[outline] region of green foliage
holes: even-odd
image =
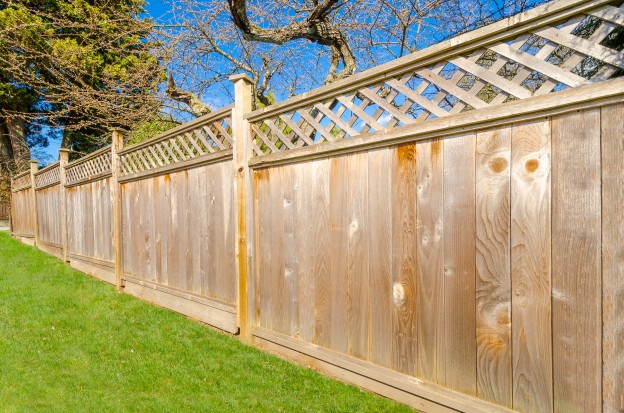
[[[112,127],[129,127],[159,111],[160,105],[156,97],[158,84],[165,79],[165,73],[155,56],[150,53],[155,44],[147,39],[153,27],[153,22],[138,17],[144,10],[145,0],[111,0],[104,2],[93,0],[11,0],[0,3],[0,105],[20,110],[30,122],[41,122],[64,133],[63,146],[78,150],[107,143],[100,139]]]
[[[113,287],[76,271],[52,257],[17,242],[4,233],[0,232],[0,386],[0,411],[7,412],[314,412],[412,412],[410,408],[320,375],[313,371],[244,345],[234,338],[214,331],[181,315],[116,292]]]
[[[179,125],[179,123],[162,117],[158,117],[152,120],[142,122],[133,127],[127,135],[126,140],[126,145],[137,143],[151,138],[157,135],[167,131]]]

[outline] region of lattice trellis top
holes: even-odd
[[[389,129],[451,115],[470,110],[490,107],[514,100],[523,99],[621,76],[624,72],[624,6],[616,7],[605,1],[564,0],[550,3],[511,18],[466,34],[336,83],[251,113],[245,117],[249,120],[255,155],[259,156]]]
[[[11,186],[13,193],[21,190],[26,189],[31,187],[31,178],[30,171],[26,171],[13,177],[11,180]]]
[[[84,157],[69,164],[65,167],[66,177],[66,185],[74,184],[79,182],[91,180],[97,178],[102,178],[112,173],[112,160],[111,147],[107,146]]]
[[[133,175],[139,173],[166,167],[181,162],[207,155],[222,152],[231,149],[233,144],[232,125],[232,106],[228,106],[182,125],[146,141],[130,146],[119,152],[120,156],[120,172],[121,176]]]
[[[37,189],[60,183],[60,163],[58,161],[54,163],[47,166],[36,173],[35,174],[35,188]]]

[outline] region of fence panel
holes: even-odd
[[[234,169],[231,145],[231,106],[148,141],[120,150],[122,237],[122,274],[127,291],[169,307],[177,308],[186,307],[186,313],[200,314],[200,318],[228,331],[237,332],[236,314],[237,284],[234,249],[235,239]]]
[[[81,270],[113,284],[115,283],[114,262],[115,264],[113,210],[113,181],[111,167],[111,147],[106,147],[66,166],[67,238],[67,252],[71,265]]]
[[[33,193],[30,172],[26,172],[16,176],[12,180],[11,209],[11,217],[12,233],[17,236],[25,238],[34,239],[35,235],[35,223],[33,197]]]
[[[37,205],[37,238],[43,250],[62,258],[63,250],[62,213],[62,190],[60,182],[60,162],[55,162],[38,171],[34,174],[35,186],[35,197]]]
[[[304,351],[303,341],[329,350],[338,364],[358,359],[518,411],[601,411],[601,297],[600,174],[601,108],[527,121],[520,121],[468,133],[446,136],[383,148],[263,168],[254,171],[255,226],[255,283],[254,334],[259,341],[274,342],[284,340],[298,351]],[[602,108],[611,120],[621,105]],[[592,223],[575,225],[585,219]]]

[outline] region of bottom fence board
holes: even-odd
[[[165,287],[159,286],[158,290],[153,286],[145,285],[124,277],[124,292],[147,301],[183,314],[197,320],[218,328],[230,333],[237,334],[238,330],[235,307],[225,310],[222,304],[210,305],[203,302],[194,301],[181,297],[173,291],[168,292]]]
[[[55,243],[50,243],[39,240],[38,248],[41,250],[62,260],[63,256],[63,249],[62,245],[54,244]]]
[[[68,257],[70,266],[75,269],[92,276],[102,281],[115,285],[115,276],[114,265],[111,263],[97,262],[94,260],[77,256],[69,253]]]
[[[34,236],[26,235],[12,234],[12,237],[17,240],[23,243],[24,244],[31,246],[35,246],[35,240]]]
[[[262,349],[275,353],[329,375],[406,404],[418,409],[429,413],[446,412],[456,412],[477,413],[481,412],[504,413],[512,413],[512,410],[463,394],[452,391],[391,370],[308,343],[277,333],[261,328],[254,328],[252,332],[254,345]]]

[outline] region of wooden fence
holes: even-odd
[[[0,204],[0,220],[8,220],[9,218],[9,205],[7,202],[3,201],[1,201]]]
[[[123,148],[121,132],[113,132],[113,145],[67,165],[65,151],[60,162],[13,178],[12,233],[66,259],[73,266],[116,285],[120,289],[234,333],[247,342],[426,411],[505,412],[624,412],[624,81],[624,54],[614,41],[624,30],[624,17],[619,5],[608,1],[558,1],[464,35],[355,76],[259,110],[252,110],[251,80],[243,75],[233,76],[236,103],[142,143]]]

